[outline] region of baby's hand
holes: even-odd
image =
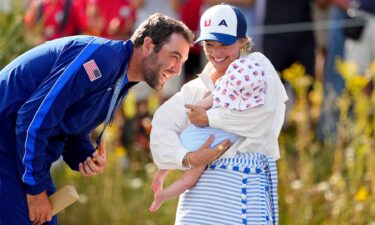
[[[188,113],[188,117],[190,122],[195,125],[199,127],[204,127],[208,126],[208,122],[209,123],[206,111],[203,107],[195,106],[197,105],[186,104],[185,107],[190,110]]]
[[[206,94],[203,99],[199,100],[196,104],[196,106],[198,106],[202,107],[207,110],[208,109],[212,107],[213,103],[213,95],[212,97],[211,92],[210,92],[206,93]]]

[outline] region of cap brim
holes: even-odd
[[[207,33],[205,34],[201,34],[199,38],[195,41],[195,44],[200,42],[203,41],[209,41],[207,40],[217,41],[225,45],[230,45],[236,42],[237,38],[237,37],[230,35],[219,33]]]

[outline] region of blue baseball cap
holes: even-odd
[[[231,5],[225,4],[219,4],[221,5],[216,5],[206,10],[201,17],[200,22],[200,37],[194,42],[197,43],[207,40],[212,40],[220,42],[226,45],[230,45],[234,43],[237,39],[241,38],[246,37],[246,33],[247,25],[246,20],[244,16],[239,9]]]

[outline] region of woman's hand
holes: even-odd
[[[216,160],[230,147],[232,143],[228,140],[225,140],[218,145],[214,148],[209,148],[209,146],[214,140],[214,136],[211,136],[198,150],[189,154],[189,161],[191,165],[191,166],[195,167],[196,166],[201,166],[206,165]]]
[[[191,123],[199,127],[205,127],[209,125],[209,122],[208,117],[206,111],[203,107],[189,104],[187,104],[184,106],[190,110],[188,113],[188,117]]]
[[[95,151],[92,157],[88,157],[84,162],[79,164],[79,170],[82,176],[93,176],[103,171],[104,171],[105,168],[107,164],[106,151],[104,141],[100,141],[99,147],[98,151]]]

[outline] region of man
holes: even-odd
[[[20,56],[0,71],[0,189],[0,225],[42,224],[50,220],[49,224],[57,224],[57,217],[51,218],[51,208],[47,196],[55,191],[49,171],[52,163],[62,156],[70,167],[85,176],[92,176],[103,170],[106,166],[105,147],[100,143],[97,154],[89,139],[89,132],[103,122],[107,125],[113,113],[114,108],[119,105],[131,87],[139,81],[144,81],[153,88],[159,90],[167,79],[179,74],[183,63],[186,61],[193,38],[191,31],[182,23],[160,14],[154,14],[139,26],[129,41],[116,41],[90,36],[76,36],[59,39],[40,45]],[[99,136],[97,144],[101,142]]]

